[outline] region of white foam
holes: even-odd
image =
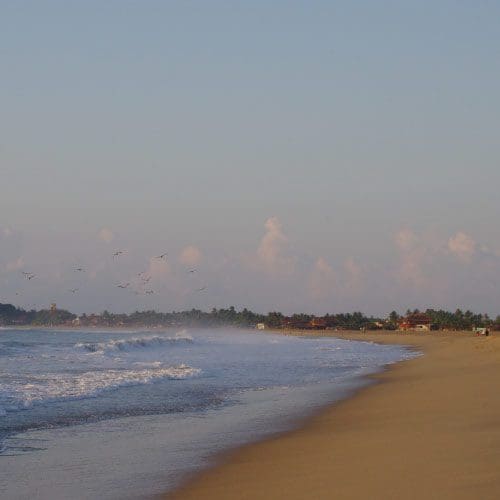
[[[147,336],[149,337],[136,337],[128,339],[111,340],[111,341],[103,343],[79,343],[75,345],[76,348],[90,353],[107,354],[112,354],[118,352],[129,352],[138,349],[156,348],[174,344],[179,342],[186,343],[193,342],[192,336],[180,333],[173,337]]]
[[[201,370],[183,364],[174,366],[136,370],[120,370],[90,371],[75,375],[69,374],[48,374],[33,376],[22,381],[14,382],[9,387],[4,384],[0,391],[0,416],[5,416],[7,412],[30,408],[34,405],[60,401],[91,398],[108,391],[116,390],[121,387],[148,384],[164,379],[185,379],[199,374]]]

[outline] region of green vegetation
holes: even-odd
[[[474,327],[487,327],[494,328],[498,325],[500,328],[500,314],[494,321],[486,314],[477,314],[468,310],[464,312],[458,309],[453,313],[448,311],[429,309],[423,311],[415,310],[406,310],[405,316],[422,313],[426,315],[430,318],[431,323],[435,329],[446,330],[470,330]],[[404,318],[394,311],[390,313],[388,320],[392,325],[397,326],[397,322]]]
[[[79,316],[62,309],[25,311],[10,304],[0,304],[0,325],[69,326],[140,327],[188,326],[218,327],[222,326],[243,327],[253,327],[258,323],[263,323],[270,328],[301,328],[354,330],[363,329],[396,329],[400,321],[406,316],[422,313],[429,317],[430,321],[435,329],[470,330],[474,327],[488,327],[500,330],[500,315],[494,321],[487,314],[476,314],[470,311],[463,312],[458,308],[454,313],[442,310],[427,309],[426,311],[408,310],[404,316],[400,316],[396,311],[392,311],[387,318],[368,317],[361,312],[330,314],[320,317],[307,314],[295,314],[289,317],[275,311],[264,314],[255,313],[245,308],[239,311],[232,306],[227,309],[213,309],[209,312],[193,309],[185,311],[163,313],[152,310],[146,311],[137,311],[130,314],[116,314],[106,311],[99,314],[84,315]]]
[[[34,310],[27,311],[9,304],[0,304],[0,325],[22,325],[45,326],[55,326],[69,324],[78,316],[68,311],[59,309],[51,310],[47,310],[43,309],[38,311]]]

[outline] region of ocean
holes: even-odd
[[[414,352],[401,347],[328,338],[304,338],[233,329],[184,329],[119,331],[22,329],[0,329],[0,498],[5,499],[130,499],[149,498],[174,487],[190,473],[212,464],[216,453],[293,428],[302,419],[328,404],[344,397],[367,382],[365,376],[379,370],[385,365],[415,356]]]

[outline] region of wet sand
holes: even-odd
[[[500,499],[500,336],[476,337],[469,332],[403,334],[395,332],[365,333],[354,332],[334,333],[335,337],[408,345],[421,349],[426,355],[395,365],[373,377],[377,383],[361,390],[350,398],[327,408],[320,414],[306,421],[301,428],[273,439],[243,447],[220,457],[220,464],[197,475],[165,498],[178,500],[199,499],[433,499]]]

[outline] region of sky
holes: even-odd
[[[75,312],[200,309],[231,306],[265,312],[274,310],[320,314],[359,310],[377,315],[414,308],[466,309],[500,315],[500,94],[500,3],[493,1],[272,1],[0,1],[0,301],[24,307],[47,307],[51,302]],[[34,279],[25,279],[23,272],[36,273]]]

